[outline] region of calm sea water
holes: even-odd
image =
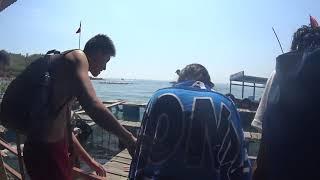
[[[119,99],[125,100],[131,102],[143,103],[148,102],[149,99],[156,90],[167,87],[170,87],[171,85],[169,81],[144,80],[131,80],[109,79],[104,80],[94,80],[92,81],[98,97],[99,97],[104,101]],[[214,89],[219,92],[223,94],[229,93],[229,84],[216,83],[215,87]],[[241,98],[241,87],[237,86],[232,86],[232,94],[236,96],[237,98]],[[245,87],[244,92],[244,97],[253,96],[253,88]],[[260,99],[263,89],[256,89],[256,95],[255,99]],[[129,83],[127,84],[107,84],[111,82],[116,82]]]

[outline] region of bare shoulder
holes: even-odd
[[[70,52],[65,55],[66,60],[70,62],[73,66],[74,68],[77,67],[88,68],[88,61],[86,56],[84,52],[80,50],[75,50]]]
[[[89,65],[87,57],[83,51],[79,50],[75,50],[65,54],[65,59],[68,63],[68,71],[70,79],[72,79],[73,80],[69,83],[73,85],[72,86],[73,92],[79,96],[79,94],[83,94],[87,90],[86,86],[91,83],[88,73],[89,67]]]

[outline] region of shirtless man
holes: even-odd
[[[29,130],[24,149],[24,159],[27,171],[32,180],[44,179],[61,180],[72,180],[71,172],[72,168],[71,162],[68,153],[68,148],[71,146],[73,150],[70,154],[75,153],[101,176],[106,176],[106,172],[101,165],[94,160],[82,147],[74,135],[69,131],[68,126],[70,119],[70,107],[76,97],[88,115],[100,126],[104,129],[113,133],[121,139],[127,146],[130,153],[134,151],[136,139],[132,134],[119,124],[117,120],[98,98],[91,82],[89,78],[88,71],[95,77],[99,75],[101,71],[106,70],[106,64],[110,59],[111,56],[115,56],[115,49],[112,41],[105,35],[99,34],[89,40],[85,46],[84,51],[78,50],[71,50],[58,55],[53,55],[51,60],[50,69],[50,80],[52,88],[50,102],[50,111],[52,116],[50,121],[39,121],[41,124]],[[17,81],[10,87],[8,91],[16,91],[11,93],[13,98],[21,96],[13,96],[19,94],[19,89],[24,89],[29,79],[23,76],[24,72],[16,78],[25,79],[22,81]],[[39,67],[31,64],[27,70],[32,73],[37,73]],[[4,100],[10,102],[10,97]]]

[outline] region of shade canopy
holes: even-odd
[[[0,0],[0,12],[4,10],[4,9],[8,7],[12,4],[18,0]]]
[[[266,83],[268,79],[268,78],[261,77],[251,76],[244,75],[244,71],[243,71],[230,75],[230,81],[244,82],[247,83],[263,84],[267,84]]]

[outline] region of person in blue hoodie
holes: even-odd
[[[199,64],[190,64],[180,71],[177,83],[171,87],[158,90],[151,98],[148,104],[143,118],[139,136],[137,148],[131,164],[129,176],[129,180],[144,179],[187,179],[217,180],[250,179],[251,169],[244,146],[244,138],[239,115],[233,102],[225,96],[213,90],[214,85],[211,81],[210,76],[206,68]]]

